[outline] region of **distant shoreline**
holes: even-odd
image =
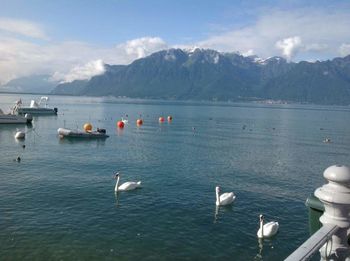
[[[243,98],[235,100],[225,100],[227,101],[214,99],[210,100],[193,100],[189,99],[187,100],[177,99],[161,98],[163,97],[157,98],[143,98],[137,97],[115,96],[112,95],[108,96],[96,96],[82,95],[62,94],[40,93],[22,92],[18,92],[0,91],[0,94],[14,94],[23,95],[21,94],[30,95],[60,96],[79,97],[104,98],[119,99],[129,99],[152,100],[156,101],[158,100],[180,102],[201,102],[224,103],[239,103],[243,102],[244,103],[249,103],[272,104],[304,104],[296,102],[280,100],[265,99],[261,99],[253,97],[251,98]],[[307,104],[309,103],[304,103]]]
[[[1,91],[0,89],[0,94],[26,94],[41,95],[51,95],[48,93],[30,93],[32,92],[25,93],[17,92]]]
[[[37,93],[29,93],[7,92],[0,92],[0,94],[19,95],[17,96],[24,95],[48,96],[65,97],[76,97],[93,98],[100,99],[106,103],[114,103],[137,104],[147,104],[162,103],[166,105],[172,104],[188,106],[186,105],[196,105],[219,106],[249,106],[247,105],[262,106],[272,108],[288,108],[291,106],[311,106],[330,107],[349,108],[350,105],[324,104],[319,104],[300,102],[267,99],[265,100],[252,99],[250,100],[246,99],[231,101],[224,101],[202,100],[182,100],[170,99],[158,98],[160,99],[152,98],[134,98],[126,97],[104,96],[98,96],[76,95],[59,94]]]

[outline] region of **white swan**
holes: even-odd
[[[121,120],[124,124],[128,124],[128,119],[124,119],[122,116]]]
[[[126,191],[133,190],[140,187],[141,185],[141,181],[135,182],[126,182],[119,186],[120,176],[119,172],[118,171],[115,175],[116,183],[115,188],[115,192],[122,191]]]
[[[266,238],[274,236],[277,232],[279,228],[279,223],[275,221],[272,221],[264,225],[264,216],[260,214],[259,218],[260,220],[260,227],[257,233],[258,238]]]
[[[222,206],[232,204],[236,197],[233,192],[227,193],[223,193],[222,195],[218,195],[220,194],[220,188],[218,185],[216,188],[216,205],[218,206]]]

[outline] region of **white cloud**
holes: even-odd
[[[157,51],[168,48],[168,46],[161,38],[157,37],[142,37],[144,38],[140,38],[128,41],[124,44],[118,45],[117,48],[121,48],[125,50],[127,54],[138,59],[138,58],[142,58],[156,51]]]
[[[40,73],[54,74],[54,79],[62,81],[68,81],[79,75],[78,70],[82,70],[84,64],[88,64],[92,61],[101,60],[108,64],[128,64],[137,59],[159,50],[167,48],[167,44],[160,38],[156,37],[146,37],[132,40],[116,46],[106,47],[97,46],[82,42],[74,41],[69,41],[58,43],[46,42],[39,44],[26,40],[22,40],[12,37],[1,37],[0,33],[0,85],[5,83],[14,78]]]
[[[339,48],[339,52],[342,56],[346,56],[350,54],[350,44],[343,43]]]
[[[301,41],[300,37],[296,36],[292,37],[291,37],[280,40],[276,42],[275,46],[279,49],[281,49],[284,56],[289,60],[292,58],[301,46]]]
[[[83,66],[80,65],[81,62],[73,67],[68,73],[67,70],[67,66],[69,66],[70,61],[67,61],[68,64],[58,71],[55,72],[53,78],[65,82],[70,82],[77,79],[87,79],[93,76],[105,72],[101,70],[102,59],[105,63],[112,64],[128,64],[135,60],[146,56],[157,51],[168,48],[168,45],[160,37],[144,37],[131,40],[111,48],[104,48],[93,46],[85,45],[81,43],[67,43],[72,49],[72,44],[76,46],[68,57],[74,57],[74,53],[76,58],[72,59],[71,64],[81,61],[89,61]],[[98,59],[99,62],[90,62],[89,57],[93,59]],[[63,51],[67,48],[57,47],[58,51]]]
[[[29,21],[7,18],[0,18],[0,31],[5,31],[11,33],[17,34],[34,38],[38,39],[47,40],[48,38],[45,33],[41,26],[35,23]]]
[[[63,74],[58,72],[55,72],[52,77],[52,80],[56,80],[57,81],[61,80],[61,82],[71,82],[75,80],[87,80],[94,76],[102,74],[105,72],[105,67],[103,62],[100,58],[99,60],[91,61],[83,65],[78,65],[72,68],[67,74]]]
[[[252,49],[248,49],[250,50],[244,51],[241,53],[243,56],[250,56],[254,55],[254,50]]]
[[[41,57],[38,46],[29,42],[24,41],[12,38],[0,38],[0,83],[4,83],[18,76],[23,76],[35,73],[39,63],[45,63],[46,61],[41,59]]]
[[[332,11],[319,9],[299,9],[292,11],[288,11],[270,10],[259,16],[255,22],[237,29],[230,30],[225,32],[219,31],[213,34],[206,39],[196,44],[203,48],[210,48],[227,52],[238,51],[244,54],[248,50],[254,50],[254,53],[262,57],[268,57],[282,54],[288,50],[285,48],[276,49],[275,42],[295,36],[298,36],[302,41],[298,48],[292,47],[290,55],[294,55],[295,60],[309,59],[311,57],[319,59],[327,59],[341,55],[339,48],[341,44],[347,42],[350,37],[350,12],[341,9]],[[317,57],[314,56],[317,51]]]
[[[222,28],[202,41],[192,42],[191,46],[202,48],[209,48],[226,52],[239,52],[245,55],[255,54],[264,58],[277,55],[284,55],[294,60],[327,59],[338,56],[350,54],[350,12],[344,9],[331,10],[300,9],[292,11],[270,10],[257,16],[256,20],[245,26],[223,32]],[[154,52],[171,47],[161,37],[145,37],[134,39],[112,46],[99,46],[77,41],[70,41],[58,42],[37,40],[47,40],[48,36],[41,25],[30,21],[0,18],[0,85],[14,78],[34,74],[44,73],[51,74],[55,73],[55,77],[63,81],[67,81],[81,77],[87,77],[99,72],[91,61],[101,60],[107,64],[128,64],[136,59],[144,57]],[[177,42],[173,47],[190,47]]]
[[[312,44],[305,45],[304,48],[305,51],[313,51],[320,52],[324,51],[328,49],[328,45],[326,44],[314,43],[310,43]]]

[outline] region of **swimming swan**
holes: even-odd
[[[264,216],[260,214],[259,218],[260,220],[260,227],[257,233],[258,238],[266,238],[274,236],[277,232],[279,228],[279,223],[275,221],[272,221],[264,225]]]
[[[126,182],[119,186],[120,176],[119,172],[118,171],[115,175],[116,183],[115,188],[115,192],[122,191],[126,191],[133,190],[141,186],[141,181],[135,182]]]
[[[235,199],[236,197],[233,192],[227,193],[223,193],[222,195],[218,195],[220,194],[220,188],[218,185],[216,188],[216,205],[218,206],[222,206],[231,204]]]

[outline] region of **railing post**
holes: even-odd
[[[348,230],[350,226],[350,168],[346,166],[335,165],[327,168],[324,172],[324,178],[329,182],[315,191],[315,196],[318,197],[325,207],[324,213],[320,218],[321,224],[330,224],[338,226],[338,230],[320,250],[321,260],[350,260],[350,248],[348,242]]]

